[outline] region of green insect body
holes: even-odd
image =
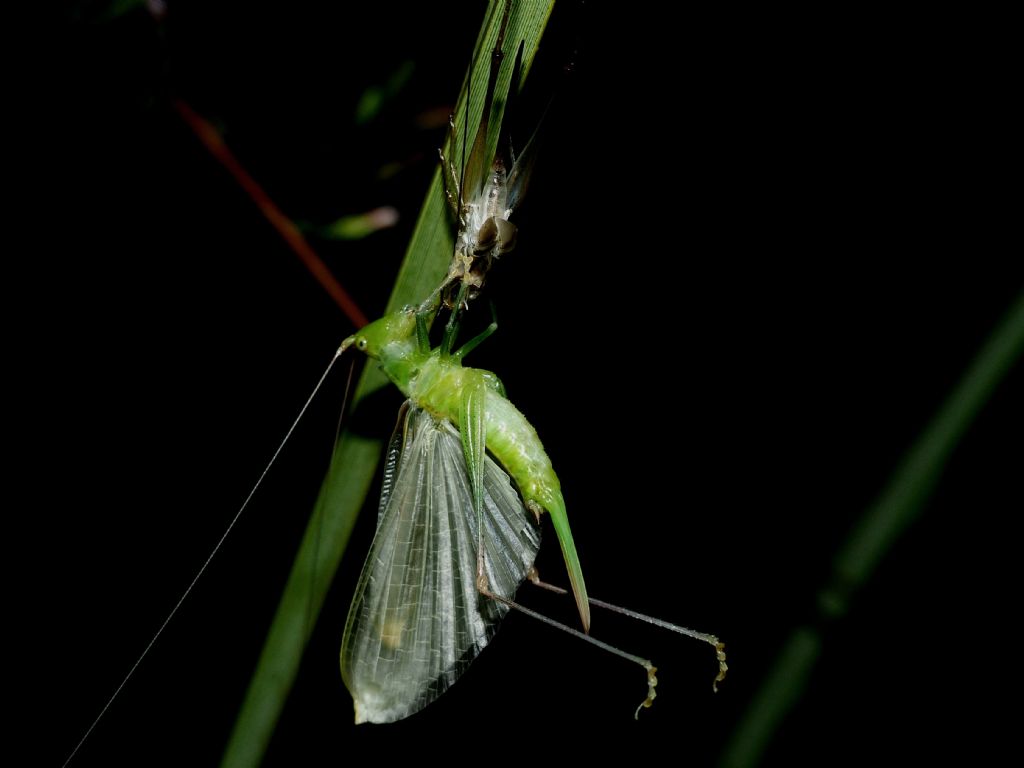
[[[719,664],[715,687],[728,670],[723,645],[716,637],[588,598],[557,477],[533,427],[509,401],[498,378],[490,372],[462,366],[462,358],[496,329],[496,324],[452,352],[460,310],[470,286],[462,285],[440,346],[430,349],[427,321],[443,299],[441,289],[420,306],[387,315],[345,340],[338,353],[353,347],[376,359],[388,377],[408,397],[387,453],[377,528],[350,608],[341,647],[341,674],[353,698],[356,722],[390,723],[420,711],[450,687],[492,638],[503,615],[512,607],[643,667],[647,675],[648,695],[636,710],[651,706],[655,697],[656,667],[650,662],[545,617],[513,601],[517,588],[531,573],[540,542],[538,526],[541,510],[551,514],[584,628],[589,632],[591,603],[713,645]]]
[[[448,274],[424,304],[387,315],[345,340],[338,353],[352,346],[378,361],[385,374],[408,397],[387,454],[377,528],[349,610],[341,651],[341,674],[353,698],[356,722],[393,722],[421,710],[451,686],[490,640],[510,606],[529,611],[513,602],[517,588],[531,573],[539,545],[539,522],[543,510],[551,515],[585,633],[590,630],[590,604],[557,476],[535,430],[508,398],[494,373],[462,366],[462,358],[495,329],[495,325],[453,352],[459,316],[481,289],[492,263],[515,246],[516,226],[508,221],[525,192],[537,144],[531,139],[517,158],[504,125],[495,149],[489,152],[490,127],[512,3],[505,1],[493,51],[476,139],[467,134],[469,105],[460,148],[454,122],[441,158],[445,196],[458,231]],[[441,345],[431,350],[426,324],[442,305],[452,312]],[[511,81],[522,81],[522,44],[517,46]],[[461,174],[452,161],[462,155]]]
[[[462,359],[494,330],[496,325],[452,351],[461,313],[478,294],[493,262],[515,246],[516,227],[508,221],[525,191],[536,150],[533,139],[516,158],[503,125],[496,152],[488,156],[489,126],[512,3],[505,2],[490,67],[480,123],[467,158],[465,137],[460,152],[454,126],[441,157],[445,195],[458,229],[453,257],[447,276],[423,304],[384,316],[343,341],[338,354],[351,347],[378,361],[384,372],[407,398],[387,453],[377,527],[348,614],[340,655],[342,677],[353,698],[356,722],[391,723],[422,710],[452,685],[490,640],[511,607],[645,668],[649,693],[638,709],[652,705],[657,681],[654,664],[589,636],[591,603],[714,645],[720,666],[716,684],[726,673],[724,648],[717,638],[588,598],[558,478],[534,428],[506,396],[500,381],[492,372],[462,366]],[[562,625],[512,601],[519,586],[531,574],[540,543],[538,524],[543,510],[549,513],[560,545],[584,632]],[[442,305],[452,312],[440,346],[431,349],[427,322]],[[515,59],[513,81],[521,80],[521,44]],[[451,159],[463,156],[462,174],[458,173]]]
[[[386,316],[370,324],[343,342],[342,351],[352,346],[379,361],[381,368],[394,384],[417,406],[439,418],[451,421],[460,431],[476,509],[480,509],[484,448],[492,453],[516,482],[527,508],[539,518],[541,510],[549,512],[561,548],[584,630],[590,631],[590,609],[584,579],[570,528],[558,478],[535,430],[522,413],[506,398],[500,380],[491,372],[462,366],[462,358],[486,336],[489,331],[467,343],[460,351],[448,352],[446,342],[431,351],[426,338],[425,314],[411,307]]]

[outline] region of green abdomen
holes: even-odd
[[[559,491],[560,485],[551,463],[535,430],[511,402],[494,392],[488,392],[486,412],[486,439],[487,447],[513,477],[525,499],[536,501],[549,511]]]

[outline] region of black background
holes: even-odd
[[[712,765],[791,629],[811,620],[833,555],[1022,288],[1019,250],[1003,243],[1012,207],[1000,183],[1010,147],[997,21],[863,11],[779,16],[776,11],[664,14],[660,7],[577,8],[558,7],[531,85],[541,103],[568,57],[577,67],[555,110],[520,224],[519,248],[496,267],[490,287],[501,329],[469,362],[495,371],[542,437],[561,479],[591,593],[723,637],[732,672],[717,696],[709,691],[715,665],[706,647],[596,613],[593,634],[653,659],[661,670],[658,703],[634,723],[631,710],[645,693],[641,671],[516,615],[458,684],[424,712],[394,726],[355,726],[336,662],[345,615],[373,522],[362,518],[318,624],[266,764],[318,765],[430,755],[453,763],[624,755],[630,760]],[[431,174],[445,126],[424,119],[451,109],[484,9],[479,3],[405,6],[294,2],[270,8],[224,2],[173,5],[161,24],[141,9],[110,20],[99,3],[65,7],[30,66],[46,76],[17,118],[31,140],[12,149],[30,168],[28,244],[17,249],[29,304],[14,327],[31,429],[13,466],[15,485],[26,484],[32,534],[8,542],[28,556],[29,610],[15,624],[30,643],[38,764],[61,764],[210,551],[350,325],[170,106],[179,97],[218,126],[235,154],[293,220],[318,223],[385,204],[400,210],[400,226],[351,244],[310,239],[371,318],[381,312]],[[1004,627],[1016,599],[1008,523],[1021,508],[1020,366],[1003,382],[953,455],[934,497],[842,620],[824,629],[825,652],[806,693],[766,754],[765,765],[982,757],[999,749],[1015,635]],[[345,381],[337,371],[223,551],[76,759],[76,765],[213,765],[218,760],[328,460]],[[368,127],[353,124],[358,96],[408,61],[416,65],[410,83]],[[522,600],[571,623],[572,605],[523,589]],[[560,581],[560,558],[549,530],[540,572]]]

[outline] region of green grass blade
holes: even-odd
[[[383,450],[383,440],[346,433],[340,439],[305,534],[223,758],[222,766],[233,768],[259,765],[296,675],[307,638],[347,544],[357,516],[369,490]],[[439,284],[447,268],[453,247],[439,172],[434,176],[388,304],[388,311],[422,300]],[[528,72],[555,0],[532,0],[514,4],[505,42],[524,40],[523,73]],[[492,5],[478,39],[472,77],[473,86],[466,125],[474,127],[479,123],[491,50],[496,39],[501,15]],[[388,383],[376,367],[367,366],[356,388],[352,407]],[[508,91],[512,67],[505,67],[496,92],[499,98]],[[465,113],[466,86],[464,82],[455,113],[462,122]],[[496,142],[500,115],[492,117],[491,148]],[[340,674],[336,666],[322,674]],[[382,424],[382,437],[393,425]]]
[[[758,764],[775,733],[804,692],[822,650],[821,625],[845,614],[855,593],[865,584],[894,543],[924,508],[941,475],[947,459],[993,391],[1024,352],[1024,294],[1020,295],[918,440],[911,447],[879,496],[862,516],[834,560],[831,579],[818,595],[819,624],[798,627],[790,636],[734,732],[720,763],[723,768],[749,768]]]

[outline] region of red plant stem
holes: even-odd
[[[178,113],[207,149],[231,174],[306,267],[356,327],[367,325],[368,320],[356,303],[308,243],[295,225],[270,198],[264,190],[237,160],[215,128],[181,99],[175,99],[174,105]]]

